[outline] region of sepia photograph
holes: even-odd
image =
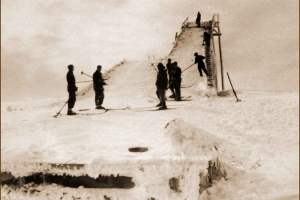
[[[1,0],[1,200],[219,200],[299,200],[299,0],[94,0]]]

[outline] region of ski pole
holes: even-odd
[[[93,78],[93,77],[87,74],[82,71],[81,74],[83,74],[92,78]]]
[[[182,71],[182,73],[186,70],[193,66],[195,64],[193,64],[191,65]]]
[[[234,89],[230,78],[228,72],[227,73],[229,80],[230,83],[235,96],[237,100],[237,102],[240,102],[242,100],[239,100]]]
[[[56,117],[55,118],[60,114],[61,111],[68,102],[69,101],[66,101],[62,108],[60,110],[57,114],[52,117]]]
[[[82,71],[81,74],[83,74],[89,77],[93,78],[93,77],[87,74]],[[107,78],[105,79],[104,77],[103,80],[109,80]]]
[[[153,67],[156,71],[157,73],[157,70],[154,66],[152,62],[151,66],[153,66]]]
[[[90,81],[87,81],[75,82],[78,83],[91,82],[93,81],[91,79]]]

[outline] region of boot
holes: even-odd
[[[74,112],[70,109],[68,109],[67,115],[76,115],[76,112]]]
[[[96,109],[105,109],[103,106],[99,105],[98,106],[97,104]]]
[[[175,100],[177,101],[181,101],[181,97],[176,97]]]
[[[160,103],[155,106],[157,107],[161,107],[162,106],[162,102],[160,102]]]
[[[163,110],[167,109],[166,102],[163,102],[162,105],[158,110]]]
[[[173,95],[169,96],[169,98],[175,98],[175,94],[171,94]]]

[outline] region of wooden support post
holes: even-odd
[[[223,90],[225,90],[224,81],[224,73],[223,68],[222,53],[221,42],[221,38],[222,37],[218,36],[219,48],[220,60],[221,74],[222,89]],[[220,34],[220,28],[218,25],[218,31]]]

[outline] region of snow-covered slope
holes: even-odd
[[[66,174],[74,176],[86,175],[97,178],[99,174],[131,177],[135,185],[132,189],[103,189],[69,188],[54,184],[37,185],[27,184],[11,192],[11,188],[6,185],[2,186],[1,195],[2,199],[72,199],[76,198],[87,199],[298,199],[299,195],[299,130],[298,115],[299,105],[299,92],[276,92],[239,91],[238,96],[242,101],[237,103],[231,92],[227,91],[220,93],[220,96],[210,96],[206,94],[205,80],[199,77],[196,65],[185,71],[182,76],[182,85],[195,84],[187,88],[182,88],[182,96],[192,96],[191,101],[168,101],[167,106],[172,109],[164,111],[149,111],[150,107],[154,107],[158,102],[155,96],[155,86],[156,72],[150,64],[161,62],[166,63],[167,58],[177,61],[182,70],[192,64],[195,52],[202,53],[202,37],[203,29],[194,28],[194,23],[190,23],[179,36],[178,43],[164,60],[133,61],[127,62],[112,69],[105,75],[110,78],[106,81],[104,106],[108,108],[128,108],[124,110],[110,110],[106,113],[94,109],[94,90],[81,92],[77,99],[74,110],[80,114],[73,116],[66,116],[66,107],[58,118],[52,117],[64,104],[63,100],[54,100],[30,102],[6,102],[1,104],[1,168],[2,172],[9,172],[15,177],[27,176],[40,172],[61,175]],[[216,166],[212,187],[208,187],[208,161],[212,161]],[[148,151],[141,153],[132,153],[128,149],[134,147],[148,147]],[[176,189],[172,188],[171,179],[177,181]],[[70,164],[78,164],[78,169],[72,168]],[[63,164],[62,168],[52,164]]]

